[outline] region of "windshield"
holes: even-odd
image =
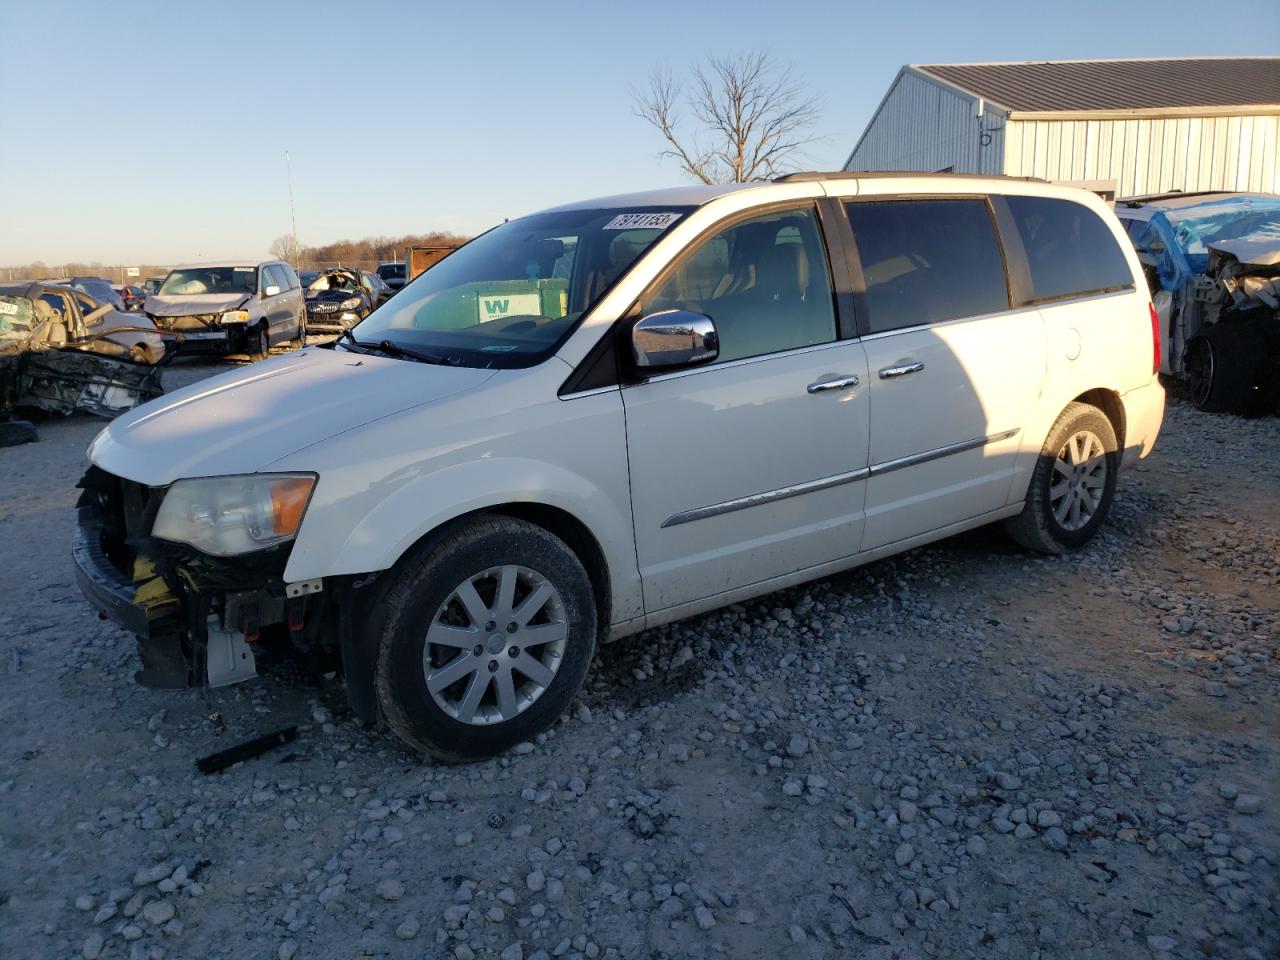
[[[572,329],[579,319],[655,240],[692,208],[662,208],[573,210],[540,214],[504,223],[466,245],[428,269],[352,331],[358,342],[376,344],[384,340],[462,365],[486,367],[526,367],[542,360]]]
[[[1208,246],[1218,241],[1255,236],[1280,239],[1280,199],[1236,197],[1228,200],[1214,202],[1165,213],[1180,246],[1189,254],[1206,254]]]
[[[319,274],[309,285],[308,292],[315,293],[330,291],[356,291],[360,288],[358,282],[349,274],[341,272]]]
[[[405,275],[405,268],[404,264],[383,264],[377,268],[378,275],[384,279],[404,279]]]
[[[157,292],[161,295],[240,294],[252,294],[257,292],[257,269],[251,266],[213,266],[180,269],[171,271]]]

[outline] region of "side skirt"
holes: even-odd
[[[657,611],[644,617],[613,624],[608,631],[606,643],[655,627],[770,593],[792,586],[858,567],[877,560],[1018,514],[1025,504],[1019,502],[918,536],[886,544],[865,552],[724,592],[705,598]]]

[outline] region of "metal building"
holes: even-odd
[[[1280,57],[1209,58],[1018,62],[903,66],[845,164],[845,170],[956,171],[1028,176],[1079,183],[1120,197],[1179,190],[1280,191]]]

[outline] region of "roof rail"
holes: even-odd
[[[1044,183],[1049,181],[1036,177],[989,174],[949,172],[905,171],[840,171],[836,172],[803,171],[787,174],[774,178],[774,183],[793,182],[806,182],[826,180],[873,179],[879,178],[935,176],[948,178],[971,179],[997,179]]]

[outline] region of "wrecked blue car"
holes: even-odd
[[[1161,326],[1163,350],[1161,372],[1186,382],[1191,401],[1201,410],[1263,415],[1280,406],[1280,195],[1214,193],[1210,194],[1177,194],[1121,200],[1115,210],[1131,237],[1147,275]]]

